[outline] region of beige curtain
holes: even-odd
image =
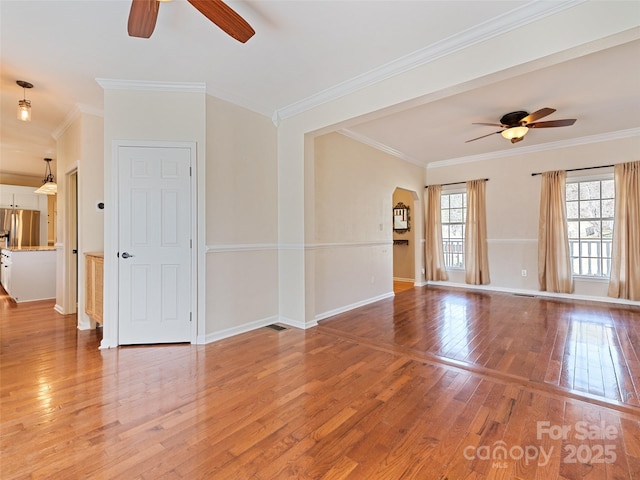
[[[573,283],[568,238],[566,215],[566,171],[561,171],[543,172],[540,205],[538,244],[538,278],[541,291],[545,291],[561,293],[573,293]]]
[[[614,168],[615,196],[615,210],[612,246],[612,262],[608,296],[628,299],[636,301],[640,300],[640,161],[618,164]]]
[[[441,214],[441,185],[432,185],[427,188],[425,215],[426,217],[425,222],[426,226],[425,237],[425,244],[426,280],[434,280],[445,281],[449,279],[445,269],[444,256],[442,237]]]
[[[488,254],[487,241],[485,193],[486,180],[474,180],[466,183],[467,203],[465,234],[465,279],[467,284],[481,285],[490,283]]]

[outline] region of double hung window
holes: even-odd
[[[566,186],[566,203],[569,243],[573,276],[609,277],[611,268],[611,258],[614,211],[614,180],[610,178],[584,181],[574,181],[568,180]]]
[[[465,192],[449,192],[441,194],[441,215],[442,235],[444,255],[445,267],[450,268],[464,268],[464,249],[467,197]]]

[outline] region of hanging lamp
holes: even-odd
[[[26,89],[33,88],[33,84],[19,79],[16,83],[23,88],[23,99],[18,102],[17,118],[22,121],[28,122],[31,121],[31,101],[26,99]]]
[[[45,177],[43,180],[43,185],[34,192],[36,193],[49,195],[53,195],[57,193],[57,185],[54,181],[53,175],[51,171],[50,162],[53,160],[50,158],[43,158],[46,163]]]

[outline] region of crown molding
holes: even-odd
[[[223,101],[229,102],[237,106],[266,117],[270,117],[272,113],[270,109],[243,96],[240,96],[218,87],[217,86],[207,85],[206,90],[207,94]]]
[[[60,137],[73,122],[80,117],[81,114],[85,114],[92,115],[100,117],[104,117],[104,111],[102,110],[86,104],[77,104],[75,108],[67,115],[59,125],[50,135],[57,141]]]
[[[367,145],[373,148],[400,159],[424,168],[425,164],[410,156],[405,154],[400,151],[380,142],[374,140],[366,136],[348,129],[341,129],[336,132],[339,133],[356,141]]]
[[[202,82],[167,82],[149,81],[127,80],[96,78],[96,82],[105,90],[128,90],[151,91],[172,92],[195,93],[206,93],[206,84]]]
[[[271,113],[269,109],[246,98],[235,95],[227,91],[214,86],[207,86],[207,84],[202,82],[164,82],[146,81],[126,80],[95,78],[96,82],[105,90],[127,90],[150,91],[189,93],[204,93],[215,97],[264,116],[269,117]]]
[[[57,141],[60,137],[73,122],[79,117],[81,112],[80,108],[77,105],[63,120],[60,124],[50,135]]]
[[[297,115],[334,100],[436,60],[539,20],[585,2],[587,0],[564,0],[552,2],[545,2],[533,1],[506,13],[498,17],[472,27],[464,31],[454,35],[355,77],[316,93],[306,98],[276,110],[272,116],[273,123],[277,126],[280,121]]]
[[[640,127],[630,129],[604,133],[548,143],[517,148],[491,152],[484,154],[454,158],[441,161],[431,162],[426,165],[426,169],[432,169],[480,161],[539,152],[577,146],[635,137],[640,137]]]
[[[104,110],[87,104],[78,104],[77,107],[78,109],[81,113],[100,117],[104,117]]]

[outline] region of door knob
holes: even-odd
[[[121,256],[122,256],[122,258],[126,259],[132,257],[134,257],[134,255],[130,254],[127,252],[123,252]]]

